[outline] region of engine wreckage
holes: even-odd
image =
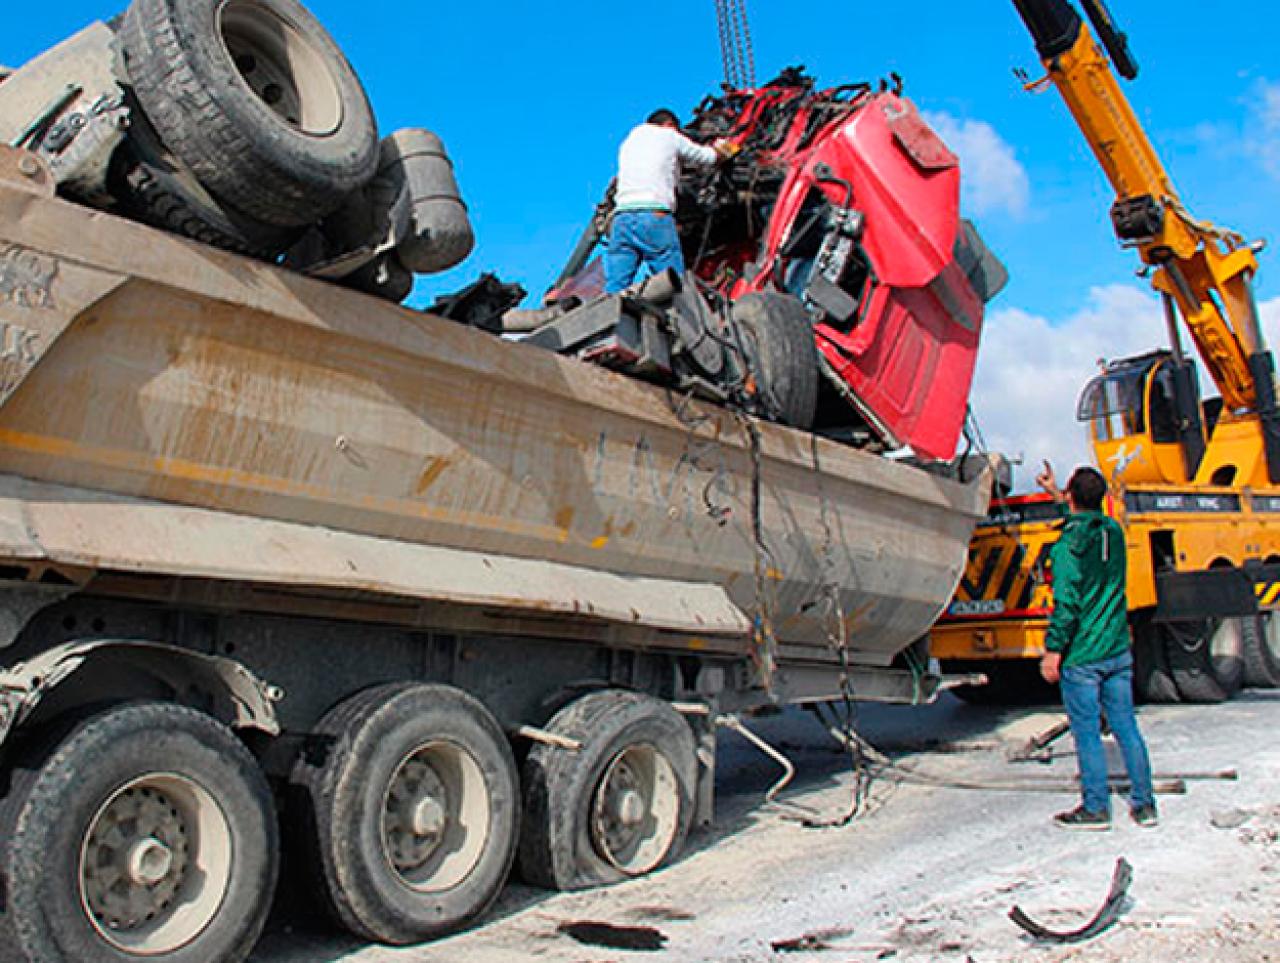
[[[604,296],[602,260],[591,256],[606,239],[611,197],[602,202],[543,310],[508,314],[507,329],[534,328],[529,341],[720,401],[730,400],[754,413],[877,451],[908,448],[925,460],[951,459],[964,423],[985,306],[1006,284],[1007,273],[959,210],[960,164],[899,88],[861,84],[817,90],[814,80],[795,67],[757,90],[730,90],[702,102],[685,132],[702,141],[726,137],[740,149],[731,164],[682,174],[677,222],[690,272],[684,277],[652,278],[617,296]]]

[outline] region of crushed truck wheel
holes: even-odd
[[[1244,649],[1245,685],[1256,688],[1280,688],[1280,613],[1266,610],[1253,619],[1247,620],[1245,627]]]
[[[792,427],[807,429],[813,425],[817,404],[819,368],[812,323],[802,304],[792,296],[773,293],[747,294],[733,305],[733,315],[748,342],[748,350],[756,356],[757,387],[768,417]]]
[[[1231,698],[1242,687],[1244,670],[1244,620],[1240,617],[1163,623],[1160,627],[1169,668],[1182,701],[1196,703],[1218,703]]]
[[[311,223],[336,209],[347,195],[365,185],[375,173],[379,143],[372,111],[358,78],[327,32],[297,0],[133,0],[123,21],[122,36],[126,65],[137,99],[166,147],[185,163],[212,194],[248,215],[270,225],[293,226]]]
[[[278,855],[275,814],[268,785],[253,757],[230,730],[200,712],[171,704],[131,703],[90,716],[15,763],[9,792],[0,806],[0,865],[6,885],[6,907],[0,918],[0,957],[43,963],[140,963],[236,963],[247,958],[265,922],[276,878]]]
[[[513,862],[518,833],[519,789],[515,763],[503,731],[484,706],[468,694],[448,686],[410,683],[379,686],[357,694],[328,712],[315,731],[325,748],[303,755],[295,767],[293,784],[318,894],[332,916],[354,934],[387,943],[408,945],[455,930],[478,918],[498,896]]]
[[[609,689],[581,697],[560,710],[545,727],[551,732],[582,744],[579,751],[537,742],[530,751],[524,768],[525,812],[519,855],[521,873],[527,882],[558,890],[580,889],[642,875],[669,862],[679,853],[691,823],[697,766],[693,733],[687,722],[669,705],[647,695]]]

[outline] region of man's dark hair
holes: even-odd
[[[648,117],[646,122],[650,124],[680,126],[678,116],[670,109],[663,108],[655,111]]]
[[[1087,511],[1097,511],[1101,509],[1103,500],[1107,490],[1106,481],[1100,472],[1090,467],[1080,467],[1072,474],[1067,487],[1077,508]]]

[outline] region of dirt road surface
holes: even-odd
[[[868,813],[842,829],[806,829],[761,800],[779,770],[731,733],[723,733],[716,826],[696,833],[681,862],[646,879],[584,894],[550,894],[513,883],[479,928],[429,945],[403,949],[364,946],[343,938],[296,907],[279,909],[252,963],[483,963],[524,960],[569,963],[643,960],[730,963],[893,960],[901,963],[1031,961],[1262,963],[1280,958],[1280,692],[1251,692],[1226,705],[1144,707],[1140,717],[1157,772],[1239,770],[1239,781],[1192,780],[1185,795],[1162,796],[1160,827],[1142,830],[1129,821],[1124,799],[1115,799],[1113,830],[1106,833],[1067,832],[1051,826],[1051,814],[1075,804],[1073,794],[967,790],[906,783],[883,774],[873,785]],[[1075,776],[1070,738],[1060,741],[1049,764],[1007,762],[1006,749],[1061,718],[1051,710],[999,710],[968,707],[948,696],[927,708],[862,707],[860,731],[902,763],[952,780],[1001,781]],[[789,713],[752,724],[795,762],[801,773],[782,798],[834,816],[848,807],[852,783],[848,759],[809,715]],[[1118,856],[1133,865],[1133,881],[1119,921],[1100,936],[1072,947],[1037,945],[1006,917],[1015,903],[1047,927],[1070,930],[1084,923],[1102,905]],[[631,948],[598,946],[601,935]],[[604,923],[619,929],[602,932],[583,923]]]

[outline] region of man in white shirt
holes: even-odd
[[[709,167],[733,152],[725,141],[718,141],[714,147],[699,145],[681,133],[676,115],[664,108],[653,113],[646,122],[632,130],[620,148],[613,223],[605,259],[606,293],[616,293],[630,285],[642,265],[657,273],[669,268],[683,274],[684,261],[674,217],[677,184],[682,164]]]

